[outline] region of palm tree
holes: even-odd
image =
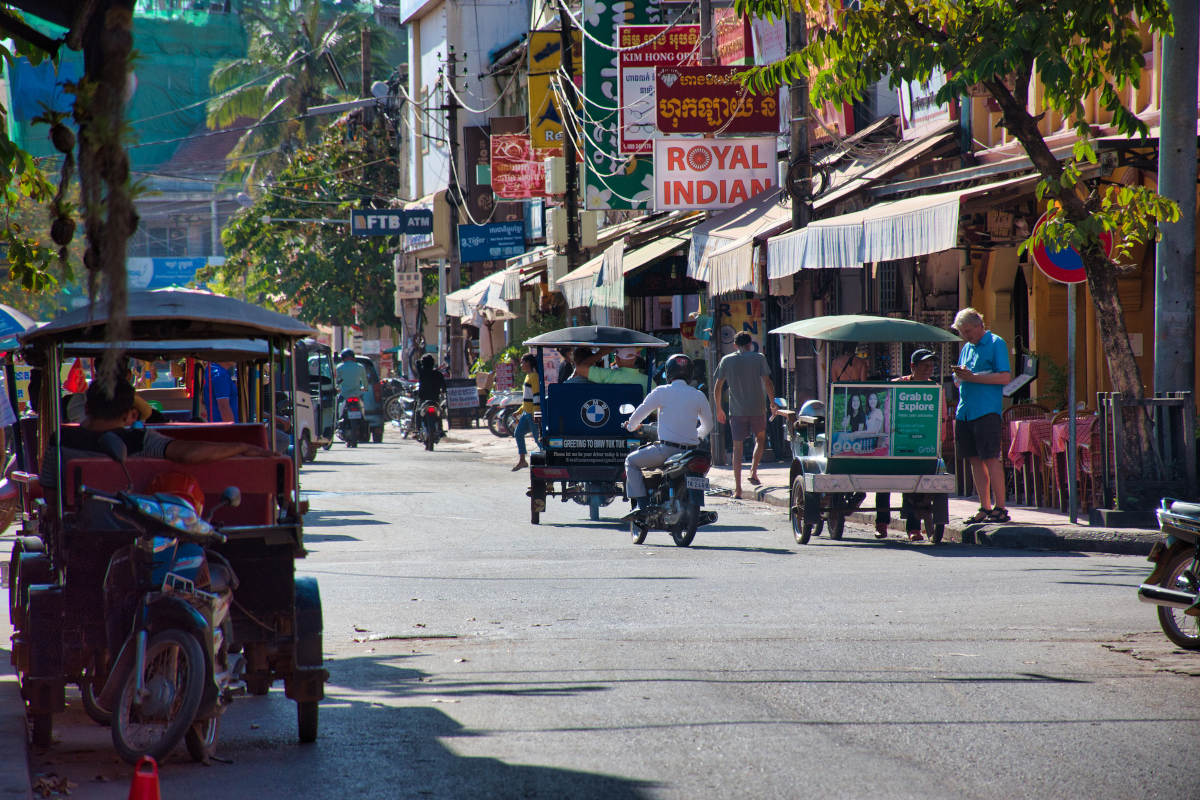
[[[243,10],[249,41],[246,56],[217,64],[210,78],[210,87],[215,96],[208,104],[207,124],[210,129],[243,128],[237,143],[229,155],[230,176],[252,188],[272,173],[278,173],[293,151],[316,140],[322,120],[304,116],[310,107],[346,98],[348,92],[336,65],[356,57],[359,45],[358,32],[365,26],[371,26],[370,19],[357,11],[334,13],[320,0],[298,0],[294,3],[266,3],[256,8],[247,3]]]

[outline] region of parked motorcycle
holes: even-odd
[[[415,419],[415,438],[419,441],[423,442],[427,451],[433,451],[435,442],[442,437],[441,423],[442,413],[438,403],[424,402],[418,406]]]
[[[359,441],[369,441],[370,434],[368,422],[365,417],[363,399],[357,395],[349,395],[344,398],[338,426],[338,433],[349,448],[356,448]]]
[[[516,421],[519,417],[519,410],[523,402],[522,392],[514,390],[495,391],[488,400],[484,414],[489,430],[495,435],[502,438],[513,435]]]
[[[711,466],[711,459],[708,452],[698,448],[673,455],[659,468],[644,471],[644,479],[649,494],[640,507],[624,518],[630,523],[631,536],[634,544],[642,544],[651,529],[668,531],[677,546],[686,547],[692,543],[699,526],[711,524],[717,520],[716,512],[702,510],[708,480],[706,476]]]
[[[204,545],[225,543],[226,537],[200,515],[196,504],[204,501],[195,480],[175,472],[184,488],[148,494],[81,489],[87,499],[111,506],[112,515],[131,527],[136,537],[134,544],[114,552],[105,577],[104,597],[111,652],[118,652],[103,687],[92,703],[98,713],[109,715],[113,745],[121,757],[132,765],[145,755],[161,760],[183,740],[192,759],[206,763],[215,751],[220,717],[233,697],[245,693],[243,656],[229,651],[233,628],[229,615],[238,578],[227,560]],[[240,505],[240,491],[229,486],[216,508]]]
[[[1200,595],[1200,504],[1184,502],[1164,497],[1157,512],[1159,523],[1166,539],[1156,542],[1148,558],[1156,566],[1139,588],[1138,595],[1141,601],[1156,605],[1160,624],[1166,636],[1178,647],[1190,650],[1200,650],[1200,616],[1188,615],[1187,610],[1196,606]]]

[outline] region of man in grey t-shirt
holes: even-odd
[[[774,389],[765,355],[751,350],[752,340],[751,334],[743,330],[734,337],[736,351],[723,357],[719,363],[715,374],[714,399],[719,423],[726,423],[726,415],[721,404],[721,391],[727,385],[729,389],[729,421],[733,442],[733,466],[735,481],[734,499],[742,498],[741,471],[743,452],[743,440],[752,432],[755,436],[755,444],[748,483],[757,486],[761,483],[757,475],[765,444],[765,430],[768,398],[774,396]]]

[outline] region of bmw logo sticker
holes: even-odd
[[[610,418],[610,410],[607,403],[598,399],[591,399],[583,404],[581,411],[581,417],[584,423],[591,427],[598,428],[604,426]]]

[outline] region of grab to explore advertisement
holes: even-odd
[[[830,432],[830,457],[911,458],[937,458],[940,439],[941,409],[941,390],[939,385],[901,382],[880,384],[836,384],[831,388],[832,412],[828,421]]]
[[[777,170],[775,152],[775,136],[756,138],[722,139],[663,138],[654,140],[654,210],[695,210],[729,208],[777,185]]]

